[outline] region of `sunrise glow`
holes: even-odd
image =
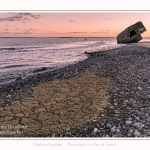
[[[142,37],[150,37],[150,23],[149,19],[150,15],[150,12],[109,12],[82,12],[84,13],[78,12],[42,12],[44,13],[38,12],[12,12],[14,13],[8,12],[9,13],[4,12],[6,13],[0,13],[0,22],[1,26],[0,31],[0,37],[116,37],[118,33],[119,33],[127,27],[139,21],[142,21],[147,30],[146,32],[142,34]]]

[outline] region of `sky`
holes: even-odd
[[[0,37],[115,37],[122,31],[129,26],[139,21],[143,21],[142,22],[147,30],[147,31],[142,34],[142,37],[150,37],[150,12],[41,12],[0,12]]]

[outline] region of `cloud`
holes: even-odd
[[[77,34],[84,33],[88,33],[86,32],[66,32],[64,33],[59,33],[62,34]]]
[[[27,17],[26,17],[22,19],[22,22],[29,21],[27,22],[32,21],[32,19]]]
[[[64,33],[57,33],[60,34],[69,34],[66,32],[62,32]]]
[[[0,18],[0,21],[22,21],[23,22],[28,21],[32,21],[32,19],[38,19],[42,16],[41,15],[37,15],[29,13],[19,13],[15,14],[11,14],[11,16],[4,18]]]
[[[22,32],[26,32],[37,31],[37,29],[26,29]]]
[[[30,16],[35,19],[38,19],[42,16],[40,15],[35,15],[31,14]]]
[[[23,34],[20,32],[15,32],[12,34]]]
[[[0,21],[21,21],[22,17],[18,15],[14,15],[6,18],[0,18]]]
[[[31,32],[36,30],[32,29],[26,29],[22,31],[17,31],[22,28],[16,28],[15,30],[14,28],[14,32],[8,32],[7,30],[3,32],[0,33],[1,34],[11,34],[9,33],[14,34],[33,34],[33,32]]]
[[[99,30],[102,31],[109,31],[107,30]]]
[[[18,30],[22,28],[20,28],[16,28],[13,30]]]
[[[69,20],[70,23],[76,22],[73,20]]]
[[[54,31],[51,31],[44,33],[45,32],[41,33],[37,33],[40,34],[57,34],[59,33]]]
[[[37,31],[37,29],[28,29],[31,31]]]
[[[38,29],[25,29],[25,30],[20,33],[23,34],[31,34]]]
[[[28,31],[26,31],[21,34],[32,34],[32,32]]]
[[[83,33],[87,33],[85,32],[68,32],[71,34],[76,34]]]
[[[74,31],[76,32],[66,32],[62,34],[75,34],[84,33],[88,33],[86,32],[78,32]]]
[[[90,32],[93,33],[102,33],[100,32]]]
[[[40,15],[35,15],[31,13],[18,13],[18,15],[23,16],[28,16],[35,19],[38,19],[42,16]]]
[[[15,27],[14,32],[9,32],[8,30],[10,29],[4,29],[4,32],[0,32],[0,34],[34,34],[34,31],[38,30],[36,29],[26,29],[21,31],[17,31],[22,28],[16,28]]]
[[[12,32],[0,32],[0,34],[10,34]]]
[[[28,16],[32,14],[30,13],[18,13],[18,15],[24,16]]]
[[[11,34],[32,34],[32,32],[28,31],[24,31],[22,32],[16,32]]]

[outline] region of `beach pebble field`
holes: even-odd
[[[115,137],[146,138],[150,138],[150,48],[134,45],[129,45],[117,49],[99,52],[98,55],[90,56],[86,59],[75,64],[69,65],[63,68],[48,72],[40,73],[34,76],[30,76],[25,79],[20,79],[8,84],[0,85],[0,136],[3,137],[90,137],[111,138]]]

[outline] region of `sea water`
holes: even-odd
[[[62,67],[86,59],[88,57],[83,53],[86,51],[100,51],[113,49],[117,47],[123,46],[125,44],[117,44],[116,38],[0,38],[0,84],[2,84],[10,82],[15,81],[18,77],[25,78],[30,75],[37,73],[33,70],[35,70],[42,67],[47,67],[47,71]]]

